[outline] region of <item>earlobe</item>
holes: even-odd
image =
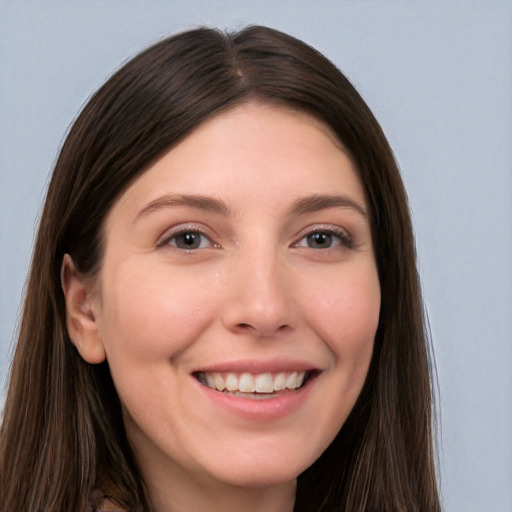
[[[61,284],[65,300],[66,310],[66,324],[70,338],[84,360],[89,363],[97,364],[102,362],[107,358],[100,334],[97,320],[93,305],[92,293],[84,275],[77,270],[69,254],[65,254],[61,265]]]

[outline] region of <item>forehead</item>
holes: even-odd
[[[272,195],[275,201],[283,203],[294,200],[297,196],[309,193],[328,194],[349,192],[364,205],[364,192],[352,162],[340,141],[328,126],[311,115],[283,106],[258,103],[243,104],[217,115],[208,120],[154,163],[130,186],[113,207],[113,212],[128,205],[141,205],[155,199],[155,195],[166,193],[190,193],[221,196],[239,206],[243,206],[246,196],[253,198]]]

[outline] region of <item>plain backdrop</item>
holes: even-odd
[[[12,343],[38,215],[51,168],[68,126],[91,93],[124,61],[152,42],[177,31],[203,24],[235,29],[247,24],[265,24],[288,32],[320,49],[348,75],[380,120],[398,159],[410,197],[416,232],[421,274],[432,329],[440,390],[440,472],[445,511],[454,512],[512,512],[512,3],[508,1],[377,1],[309,0],[63,1],[5,1],[0,1],[0,252],[0,405],[4,398]]]

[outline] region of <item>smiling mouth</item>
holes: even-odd
[[[313,371],[291,371],[272,373],[269,372],[254,374],[246,372],[242,373],[226,372],[198,372],[194,374],[197,380],[202,384],[216,391],[225,393],[244,398],[270,398],[278,396],[286,392],[295,391],[303,387],[317,373]]]

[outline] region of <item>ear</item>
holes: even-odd
[[[89,363],[96,364],[103,362],[106,358],[105,351],[98,326],[90,283],[88,283],[86,277],[77,270],[69,254],[65,254],[63,260],[61,268],[61,284],[65,299],[66,311],[66,323],[69,335],[71,340],[84,360]]]

